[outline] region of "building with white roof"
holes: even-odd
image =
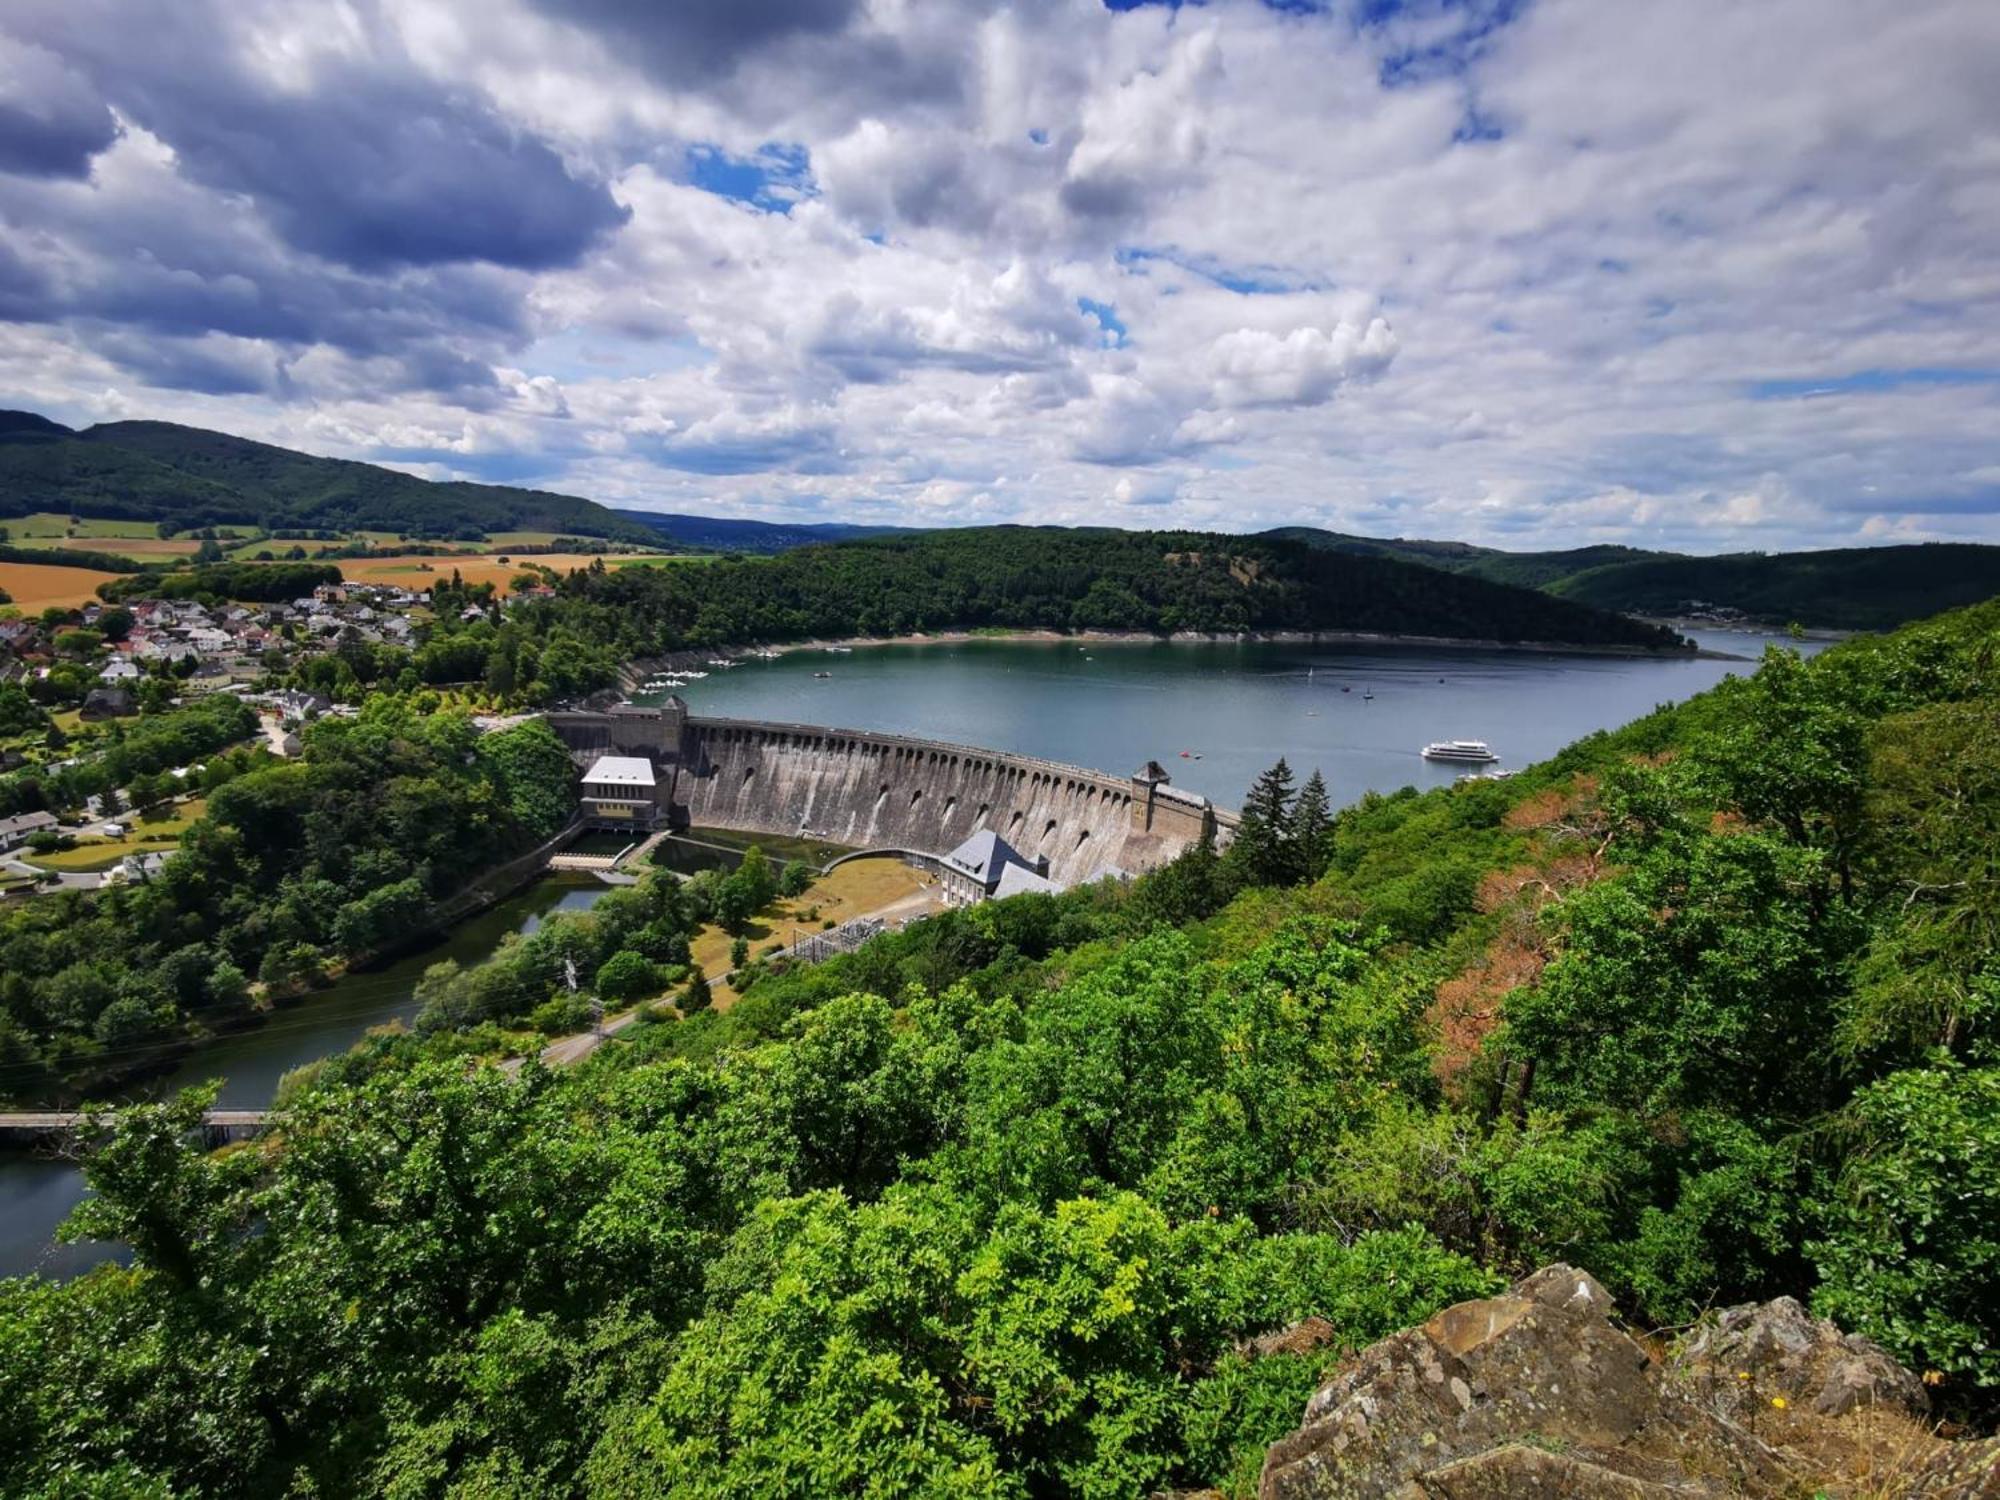
[[[663,814],[657,775],[652,760],[642,756],[605,755],[599,756],[583,774],[580,796],[586,820],[594,826],[621,829],[641,828],[650,830],[660,825]]]

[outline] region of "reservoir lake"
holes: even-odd
[[[1827,643],[1736,631],[1687,631],[1703,648],[1741,658],[1634,658],[1408,646],[1283,643],[1210,644],[992,640],[792,652],[774,660],[750,658],[679,689],[693,713],[891,732],[1006,751],[1122,774],[1157,758],[1178,785],[1234,809],[1254,777],[1284,755],[1300,780],[1318,768],[1338,804],[1372,791],[1448,784],[1463,768],[1426,763],[1417,752],[1430,740],[1477,737],[1492,744],[1503,768],[1521,768],[1592,732],[1620,725],[1749,670],[1768,643],[1814,653]],[[347,975],[324,992],[279,1011],[266,1024],[217,1040],[138,1092],[151,1095],[220,1078],[220,1106],[251,1108],[267,1105],[285,1071],[352,1046],[369,1028],[415,1013],[414,988],[426,967],[447,958],[476,964],[510,932],[530,933],[555,911],[585,909],[611,888],[590,879],[549,878],[468,919],[437,943],[376,970]],[[107,1258],[105,1245],[56,1245],[53,1231],[85,1191],[77,1168],[64,1160],[0,1153],[0,1275],[72,1275]]]
[[[1368,792],[1449,784],[1465,767],[1427,763],[1418,752],[1431,741],[1465,738],[1489,741],[1504,768],[1522,768],[1595,731],[1616,727],[1753,668],[1766,645],[1787,645],[1811,655],[1828,643],[1738,631],[1685,632],[1705,649],[1748,659],[1640,658],[1381,645],[986,640],[791,652],[776,659],[749,658],[677,689],[695,715],[768,720],[896,733],[1024,754],[1125,775],[1154,758],[1168,770],[1174,784],[1235,809],[1254,778],[1283,755],[1300,781],[1318,768],[1337,806]]]

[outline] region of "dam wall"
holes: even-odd
[[[815,839],[859,849],[894,848],[945,854],[982,828],[995,831],[1029,859],[1046,856],[1050,878],[1067,886],[1115,872],[1142,873],[1172,859],[1210,831],[1225,843],[1237,821],[1202,797],[1175,789],[1156,762],[1126,776],[941,741],[822,726],[691,717],[676,699],[659,708],[551,714],[548,720],[581,762],[597,754],[650,755],[659,771],[673,823]]]

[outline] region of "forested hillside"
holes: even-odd
[[[2000,594],[2000,547],[1974,544],[1925,544],[1771,554],[1757,553],[1702,557],[1607,545],[1557,551],[1514,553],[1457,542],[1365,538],[1296,525],[1263,534],[1352,555],[1397,558],[1463,575],[1533,588],[1619,612],[1668,617],[1718,608],[1779,626],[1797,623],[1823,628],[1886,629],[1948,609],[1972,604]]]
[[[308,729],[303,759],[276,763],[245,745],[259,732],[256,714],[233,696],[215,695],[187,707],[133,720],[106,754],[32,783],[33,801],[16,801],[22,778],[9,778],[0,808],[66,804],[208,756],[199,771],[208,806],[157,880],[107,887],[94,896],[49,896],[0,908],[0,1098],[36,1099],[90,1080],[115,1077],[139,1061],[321,983],[334,964],[390,949],[432,928],[437,906],[501,860],[524,851],[564,826],[574,805],[574,772],[563,746],[539,719],[498,734],[477,737],[465,716],[425,712],[432,705],[384,696],[353,721],[329,718]]]
[[[556,991],[564,953],[584,972],[671,938],[688,893],[663,874],[468,974],[441,974],[422,1035],[380,1038],[295,1084],[285,1124],[259,1148],[206,1155],[184,1129],[198,1100],[131,1113],[97,1148],[77,1228],[131,1243],[136,1260],[60,1287],[29,1280],[0,1287],[0,1487],[11,1493],[1129,1496],[1212,1484],[1236,1495],[1342,1351],[1558,1257],[1602,1277],[1641,1328],[1681,1324],[1722,1303],[1789,1293],[1885,1344],[1953,1418],[1990,1425],[2000,1396],[2000,602],[1804,662],[1774,651],[1754,676],[1580,745],[1515,779],[1369,799],[1329,819],[1323,787],[1275,767],[1246,803],[1243,833],[1222,858],[1203,848],[1147,879],[954,911],[816,968],[750,979],[733,1009],[641,1025],[576,1069],[477,1067],[528,1045],[510,1026]],[[1310,1314],[1327,1320],[1326,1344],[1255,1344],[1254,1336]]]
[[[540,607],[572,629],[635,656],[688,645],[979,628],[1105,629],[1159,632],[1325,630],[1674,649],[1673,633],[1526,590],[1445,575],[1392,560],[1347,557],[1280,541],[1196,533],[998,527],[942,531],[808,548],[768,558],[668,571],[632,569],[576,575],[558,599]]]
[[[1656,615],[1677,613],[1694,601],[1720,604],[1760,619],[1860,629],[1884,629],[1945,609],[1975,603],[2000,593],[2000,546],[1940,543],[1786,554],[1648,559],[1582,569],[1547,586],[1559,596],[1609,608]]]
[[[47,511],[164,522],[177,532],[221,524],[382,531],[426,537],[478,536],[490,531],[535,530],[658,543],[658,534],[586,499],[546,492],[458,482],[432,482],[366,463],[322,458],[217,432],[162,422],[127,421],[72,431],[28,413],[0,413],[0,517]]]

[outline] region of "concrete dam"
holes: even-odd
[[[672,827],[701,826],[814,839],[860,849],[892,848],[942,856],[982,829],[997,833],[1028,859],[1046,858],[1048,877],[1065,887],[1117,872],[1138,874],[1167,862],[1209,832],[1225,844],[1236,826],[1236,816],[1171,785],[1166,772],[1151,761],[1129,777],[950,743],[852,729],[689,716],[680,699],[655,708],[622,705],[600,712],[552,712],[546,717],[581,765],[600,755],[645,757],[654,767],[666,818]]]

